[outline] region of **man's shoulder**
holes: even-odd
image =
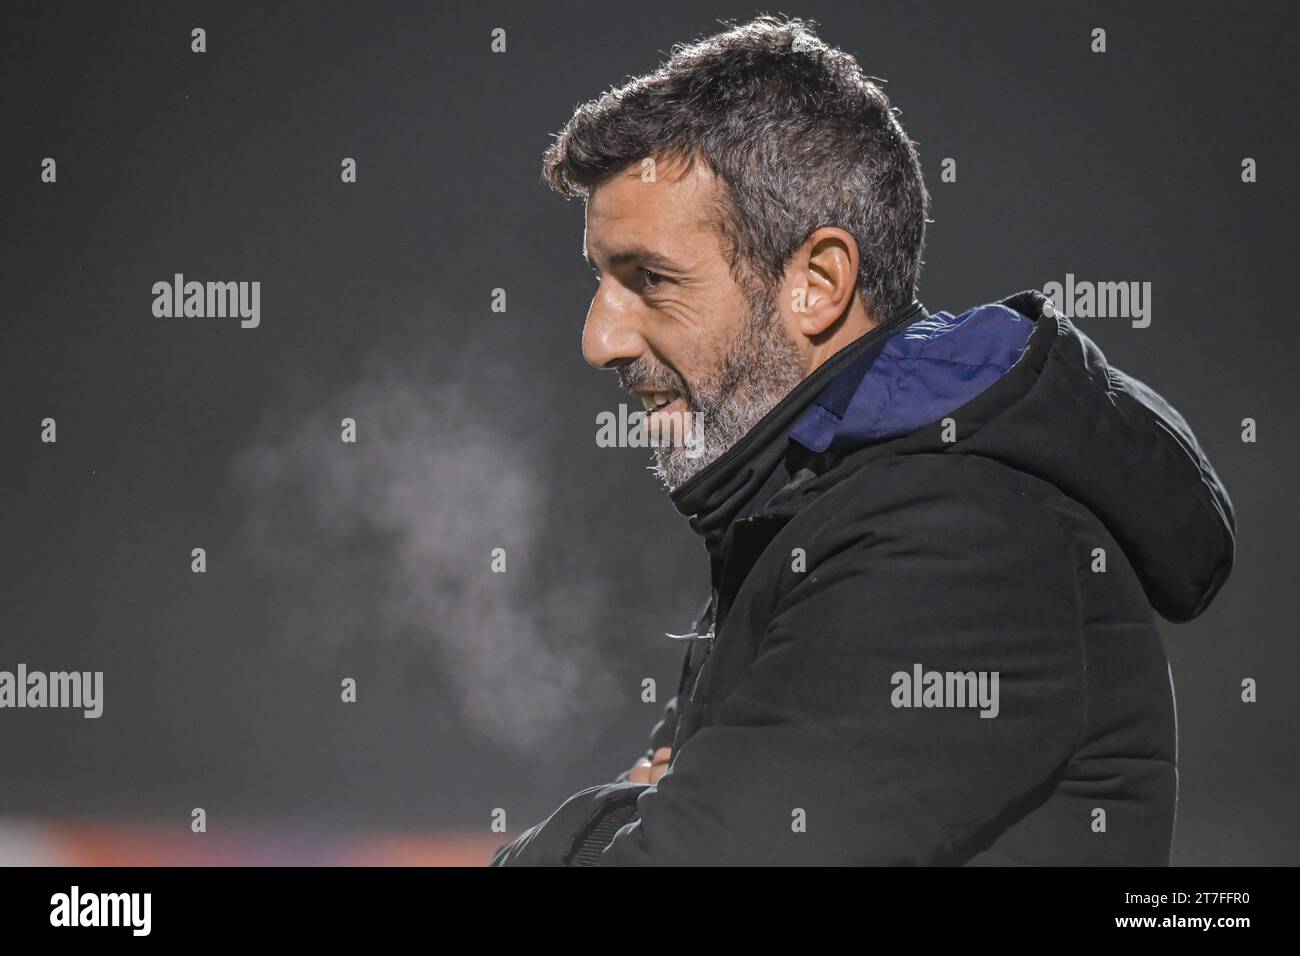
[[[767,545],[753,580],[747,580],[738,605],[754,636],[753,653],[774,655],[785,661],[831,661],[846,674],[871,674],[883,666],[885,679],[912,666],[957,661],[961,672],[1050,675],[1039,683],[1009,679],[1002,687],[1021,715],[1031,713],[1056,722],[1063,747],[1079,737],[1084,681],[1078,553],[1044,501],[1062,493],[1021,480],[1013,468],[970,456],[918,455],[890,459],[848,474],[804,506]]]
[[[804,504],[767,543],[748,576],[749,592],[775,610],[783,600],[810,599],[821,592],[834,591],[838,602],[897,600],[902,589],[919,588],[932,597],[997,592],[1001,601],[1022,598],[1031,590],[1037,600],[1052,600],[1053,617],[1075,613],[1081,553],[1059,518],[1072,507],[1059,489],[993,460],[963,455],[927,454],[895,457],[849,471]],[[860,582],[845,587],[848,578]]]
[[[890,457],[847,468],[793,516],[786,531],[798,534],[809,534],[845,545],[858,541],[867,541],[886,533],[911,539],[978,535],[986,548],[997,543],[1058,544],[1063,540],[1056,525],[1065,496],[1054,485],[992,459],[964,454],[931,453]]]

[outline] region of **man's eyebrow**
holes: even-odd
[[[640,246],[634,246],[612,253],[609,257],[610,266],[615,267],[634,262],[653,269],[679,273],[685,271],[684,267],[665,256]],[[584,257],[591,268],[599,270],[589,251],[584,250]]]

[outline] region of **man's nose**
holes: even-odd
[[[646,345],[634,312],[614,295],[601,289],[597,291],[589,309],[582,336],[582,348],[584,359],[595,368],[602,369],[618,368],[638,359],[645,351]]]

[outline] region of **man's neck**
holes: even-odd
[[[836,354],[860,339],[879,325],[862,306],[860,298],[855,297],[853,304],[835,324],[820,335],[804,340],[807,344],[805,354],[806,362],[805,377],[809,376]]]
[[[784,470],[784,460],[789,447],[788,432],[837,375],[855,362],[854,358],[891,333],[882,327],[880,335],[872,335],[873,327],[824,357],[812,371],[741,439],[726,452],[670,495],[677,510],[689,518],[692,528],[703,537],[712,551],[719,543],[727,527],[736,517],[762,505],[754,499],[775,481],[774,474]],[[891,329],[907,320],[901,312],[889,325]]]

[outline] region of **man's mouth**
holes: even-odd
[[[678,392],[669,390],[659,392],[639,393],[645,411],[651,413],[663,410],[679,398]]]

